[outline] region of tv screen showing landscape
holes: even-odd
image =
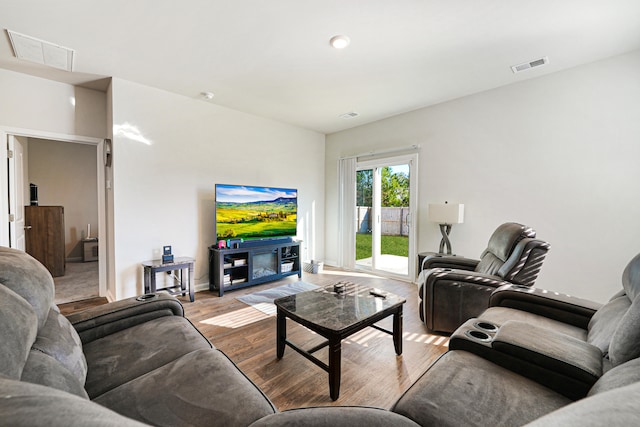
[[[241,239],[248,240],[295,236],[297,232],[297,190],[286,188],[216,184],[215,188],[216,198],[216,231],[217,239]]]

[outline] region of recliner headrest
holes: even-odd
[[[640,296],[640,254],[638,254],[629,262],[624,271],[622,275],[622,284],[625,291],[628,297],[633,302],[639,294]]]
[[[516,223],[506,223],[501,225],[497,228],[489,239],[488,246],[483,255],[487,252],[490,252],[503,262],[505,262],[519,241],[524,238],[532,238],[536,236],[535,232],[532,228]]]

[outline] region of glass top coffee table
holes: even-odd
[[[335,401],[339,396],[341,372],[341,340],[367,327],[371,327],[392,335],[397,356],[402,353],[402,310],[405,299],[389,292],[348,282],[340,282],[336,284],[276,299],[274,302],[277,308],[277,359],[282,358],[287,345],[329,373],[330,397]],[[286,339],[286,318],[293,320],[327,339],[328,340],[306,351]],[[389,331],[374,324],[393,314],[393,331]],[[329,349],[328,365],[312,354],[328,345]]]

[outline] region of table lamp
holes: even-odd
[[[450,241],[448,237],[450,233],[452,224],[456,224],[463,223],[464,211],[464,204],[449,204],[446,201],[445,204],[429,204],[429,211],[428,215],[430,221],[438,223],[441,231],[442,237],[439,248],[439,253],[443,253],[446,245],[446,254],[450,255],[452,254]]]

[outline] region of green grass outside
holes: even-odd
[[[408,257],[408,237],[404,236],[393,236],[383,235],[381,238],[381,253],[394,255]],[[372,235],[367,233],[356,233],[356,260],[372,257]]]

